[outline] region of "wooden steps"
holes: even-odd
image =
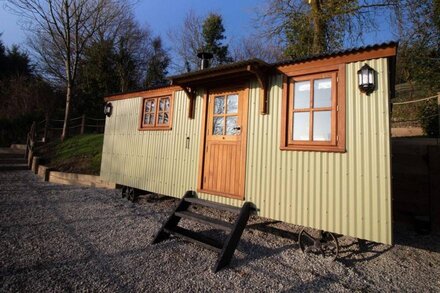
[[[212,226],[216,228],[221,229],[227,231],[232,231],[233,227],[233,224],[220,220],[213,218],[208,217],[200,214],[187,211],[183,211],[179,212],[176,212],[175,215],[179,217],[188,219],[204,224]]]
[[[29,168],[27,164],[0,164],[0,171],[12,171],[25,170],[29,170]]]
[[[0,158],[2,159],[19,158],[25,158],[24,152],[23,154],[21,153],[8,153],[0,152]]]
[[[165,229],[165,233],[166,232],[170,234],[181,238],[188,241],[202,246],[215,252],[220,253],[222,248],[222,244],[217,241],[213,239],[196,232],[195,232],[178,226],[173,229]]]
[[[22,150],[10,148],[0,148],[0,171],[7,171],[24,170],[28,170],[29,168],[27,162],[25,158],[25,152]]]
[[[236,207],[223,204],[209,201],[200,199],[198,198],[193,198],[190,197],[186,198],[186,200],[187,202],[192,203],[203,206],[230,212],[235,213],[239,213],[241,209]]]
[[[245,202],[241,208],[226,205],[200,199],[196,197],[198,195],[193,191],[187,191],[173,212],[153,239],[152,244],[158,243],[167,239],[172,235],[191,242],[218,253],[218,259],[212,270],[216,272],[228,265],[231,260],[251,213],[254,209],[251,203]],[[219,241],[206,236],[199,232],[195,232],[179,226],[178,225],[182,218],[223,230],[229,233],[224,241]],[[210,217],[197,213],[188,210],[191,205],[196,205],[218,210],[230,212],[238,216],[233,224],[232,223]]]

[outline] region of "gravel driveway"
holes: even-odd
[[[19,291],[109,291],[113,292],[142,291],[175,292],[212,291],[248,291],[252,292],[295,291],[377,291],[440,292],[440,236],[418,236],[410,232],[398,231],[395,236],[397,244],[393,247],[370,243],[368,252],[359,253],[354,239],[342,238],[342,260],[333,262],[317,257],[305,257],[299,250],[295,240],[300,227],[253,217],[244,233],[230,267],[214,275],[211,270],[216,258],[212,252],[174,238],[151,247],[150,241],[177,201],[166,197],[143,196],[134,204],[120,198],[119,191],[57,185],[39,181],[30,171],[0,172],[0,292]],[[202,226],[195,226],[196,229],[209,229]]]

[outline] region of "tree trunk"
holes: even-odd
[[[62,133],[61,137],[61,141],[64,141],[69,135],[69,124],[71,107],[72,89],[72,85],[70,81],[68,81],[67,84],[66,99],[66,103],[64,120]]]
[[[326,43],[325,39],[326,31],[326,25],[322,11],[320,0],[311,0],[312,15],[313,23],[313,35],[312,54],[319,54],[325,52],[326,48]]]
[[[71,17],[69,13],[69,4],[67,0],[65,0],[64,3],[65,15],[66,23],[65,28],[66,26],[66,39],[68,40],[66,46],[66,58],[65,63],[66,69],[66,83],[67,87],[66,92],[66,99],[65,114],[62,133],[61,138],[61,142],[68,138],[69,132],[69,124],[71,106],[72,90],[72,86],[73,80],[72,82],[71,59],[71,44],[70,19]]]

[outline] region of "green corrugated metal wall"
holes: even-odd
[[[279,151],[282,86],[282,76],[272,76],[270,84],[269,115],[259,115],[259,91],[256,82],[251,82],[249,98],[246,187],[245,200],[255,203],[261,216],[309,227],[319,228],[338,233],[389,244],[392,243],[391,218],[390,154],[387,64],[387,59],[383,58],[364,62],[346,64],[346,153],[335,153],[296,151]],[[197,98],[195,119],[187,119],[187,97],[180,91],[175,97],[173,131],[137,131],[137,125],[141,98],[114,101],[114,115],[106,121],[101,177],[121,184],[178,197],[182,196],[187,189],[196,189],[201,119],[201,97]],[[366,62],[378,72],[378,89],[369,96],[361,95],[357,87],[357,71]],[[200,197],[227,204],[240,206],[242,201],[201,193]],[[190,148],[185,148],[185,138],[190,136]]]
[[[200,135],[201,105],[201,98],[197,99],[195,119],[187,119],[187,98],[183,91],[175,93],[172,131],[138,131],[139,113],[141,102],[141,98],[126,99],[112,102],[114,111],[112,116],[106,120],[101,171],[101,176],[119,184],[130,186],[163,194],[181,197],[186,190],[196,188],[196,174],[198,158],[198,148]],[[188,136],[190,140],[188,149],[186,141]]]

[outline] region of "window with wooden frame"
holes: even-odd
[[[345,152],[345,86],[338,70],[325,72],[308,74],[294,75],[285,80],[285,93],[283,98],[282,133],[281,149],[286,150],[324,151]]]
[[[165,96],[148,98],[143,99],[141,112],[140,119],[140,125],[139,130],[164,130],[171,129],[172,115],[172,95]]]

